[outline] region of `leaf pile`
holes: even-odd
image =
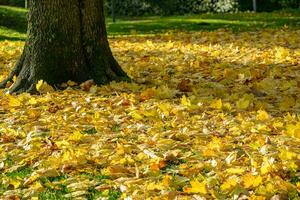
[[[111,39],[110,42],[115,56],[135,82],[129,83],[113,83],[109,85],[98,87],[91,85],[81,88],[71,81],[65,84],[66,90],[46,93],[39,96],[24,94],[17,96],[0,93],[0,198],[63,199],[95,199],[100,198],[115,199],[119,198],[134,199],[260,199],[279,198],[299,199],[300,185],[300,31],[287,29],[274,30],[270,29],[253,32],[243,32],[235,33],[223,30],[209,32],[179,33],[169,33],[153,36],[131,36]],[[0,44],[0,67],[2,79],[8,73],[21,51],[22,43],[5,41]],[[41,81],[38,88],[43,88],[45,83]]]

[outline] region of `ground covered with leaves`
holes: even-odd
[[[23,94],[17,96],[0,93],[0,198],[21,199],[201,199],[300,199],[300,181],[300,30],[285,28],[279,29],[266,29],[258,31],[234,32],[224,30],[168,33],[152,36],[129,36],[110,39],[111,46],[116,57],[125,70],[133,78],[133,83],[113,83],[105,86],[97,87],[87,83],[80,86],[71,81],[64,84],[65,90],[46,93],[52,89],[41,81],[37,87],[42,94],[38,96]],[[23,42],[0,41],[0,60],[1,80],[5,77],[22,51]]]

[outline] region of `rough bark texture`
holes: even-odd
[[[98,84],[103,84],[113,80],[128,80],[128,77],[114,58],[108,43],[103,10],[103,0],[43,0],[31,1],[28,21],[28,39],[25,45],[23,53],[19,61],[7,79],[0,83],[0,87],[5,87],[6,83],[12,79],[15,74],[17,76],[17,80],[10,89],[10,93],[29,92],[34,92],[36,83],[41,79],[52,85],[58,84],[72,80],[79,83],[92,79]]]

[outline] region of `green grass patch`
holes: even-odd
[[[112,23],[112,20],[108,17],[107,22],[108,33],[110,36],[127,35],[131,35],[142,34],[140,35],[162,33],[170,31],[189,31],[212,30],[221,29],[219,28],[229,29],[235,31],[252,31],[264,28],[280,28],[284,27],[295,28],[300,28],[300,12],[292,10],[284,11],[269,13],[237,13],[215,14],[203,14],[195,15],[177,16],[163,17],[157,16],[151,17],[119,18],[116,23]],[[0,6],[0,40],[26,40],[26,30],[27,24],[26,19],[27,11],[26,9],[4,6]]]
[[[15,31],[17,30],[10,29],[4,26],[0,26],[0,41],[3,40],[16,41],[20,40],[23,41],[26,39],[26,33]]]
[[[69,198],[66,198],[64,195],[68,194],[67,193],[66,191],[60,190],[59,190],[48,189],[43,192],[39,194],[39,199],[44,200],[69,200]]]
[[[25,166],[23,167],[22,167],[12,172],[9,172],[5,174],[6,176],[10,178],[15,178],[13,179],[18,178],[23,179],[31,175],[33,171],[32,168]]]
[[[90,180],[95,180],[100,181],[105,179],[109,179],[110,178],[109,176],[101,175],[94,174],[86,172],[82,172],[80,175],[83,177],[88,178]]]
[[[67,179],[67,175],[60,175],[62,176],[52,177],[41,177],[40,180],[42,184],[46,189],[41,193],[39,195],[39,199],[56,200],[67,200],[70,198],[66,198],[65,195],[69,192],[66,185],[63,182]],[[56,184],[54,189],[53,184],[54,186],[53,182],[60,182],[62,183]]]
[[[102,197],[105,197],[109,199],[107,200],[116,200],[120,198],[121,194],[121,192],[117,190],[109,190],[108,194],[104,194],[101,192],[93,188],[91,188],[88,190],[88,194],[86,196],[87,199],[90,200],[94,200],[98,199]]]
[[[219,28],[229,29],[235,31],[253,31],[265,28],[280,28],[284,27],[295,28],[300,28],[300,12],[287,11],[285,12],[281,12],[265,13],[242,13],[210,14],[190,15],[184,16],[156,17],[149,17],[129,18],[125,19],[121,18],[116,23],[112,23],[110,19],[108,19],[108,31],[110,35],[116,35],[145,34],[152,34],[170,31],[191,31],[212,30],[221,29]]]
[[[18,40],[25,40],[26,38],[27,17],[27,10],[20,8],[5,6],[0,6],[0,41],[3,40],[9,40],[13,41]]]
[[[26,25],[27,19],[27,10],[25,9],[13,7],[5,6],[0,6],[0,26],[3,26],[9,28],[7,29],[12,29],[18,31],[18,32],[22,32],[26,31],[27,23]]]

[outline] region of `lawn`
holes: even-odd
[[[300,196],[300,34],[299,26],[300,14],[296,12],[276,12],[270,13],[207,14],[178,17],[145,17],[137,19],[120,19],[115,25],[108,19],[109,42],[116,59],[134,81],[130,83],[113,83],[101,86],[82,87],[71,81],[62,85],[66,90],[51,92],[40,90],[41,95],[7,95],[5,90],[0,90],[0,199],[40,199],[44,200],[81,199],[246,199],[254,200],[281,199],[298,200]],[[26,10],[0,6],[0,79],[5,77],[20,55],[26,38]]]
[[[283,12],[278,12],[271,13],[245,13],[223,14],[212,14],[192,15],[182,16],[160,17],[156,16],[152,17],[126,18],[121,18],[117,20],[117,23],[112,23],[111,18],[107,18],[108,36],[129,35],[134,35],[138,34],[142,35],[146,35],[171,31],[194,31],[223,29],[227,29],[235,31],[253,31],[265,28],[281,28],[283,27],[300,28],[300,12],[295,11]],[[27,11],[24,9],[4,6],[0,6],[0,40],[25,40],[26,36],[26,15]]]

